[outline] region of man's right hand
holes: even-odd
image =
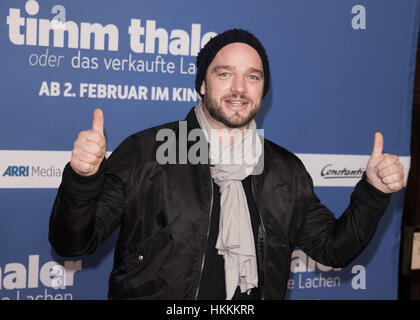
[[[103,130],[104,124],[104,115],[100,108],[95,109],[93,114],[92,129],[80,132],[77,139],[74,143],[70,165],[75,172],[82,176],[90,176],[95,174],[98,170],[103,159],[104,159],[106,151],[106,141]]]

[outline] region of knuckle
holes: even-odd
[[[95,155],[91,154],[90,157],[90,161],[91,159],[90,163],[94,165],[96,165],[98,160],[98,157]]]
[[[104,137],[102,136],[101,135],[100,143],[101,147],[105,148],[106,146],[106,141]]]
[[[90,165],[95,163],[96,157],[94,155],[90,154],[86,154],[86,162]]]
[[[102,157],[104,157],[105,152],[101,149],[99,149],[96,154],[98,156],[96,157],[102,159]]]
[[[101,136],[98,132],[94,131],[92,131],[91,136],[91,140],[99,144],[101,141]]]
[[[382,178],[386,177],[388,174],[388,169],[385,168],[385,169],[380,170],[379,172],[379,176]]]
[[[79,139],[78,139],[74,141],[73,145],[73,149],[77,149],[79,147],[80,143]]]
[[[92,149],[93,154],[94,152],[95,157],[100,157],[102,154],[102,149],[99,145],[95,144]]]
[[[78,159],[80,158],[80,150],[79,148],[75,148],[72,152],[72,156],[73,156]]]
[[[86,134],[85,131],[82,131],[78,133],[77,139],[83,139],[84,138]]]

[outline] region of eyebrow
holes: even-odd
[[[233,66],[229,65],[224,65],[220,66],[215,66],[211,71],[212,73],[217,72],[221,70],[222,69],[229,70],[233,70],[237,69]],[[264,77],[264,75],[263,71],[260,70],[252,67],[249,67],[248,70],[249,71],[253,73],[257,73],[260,74],[261,77]]]

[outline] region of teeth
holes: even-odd
[[[238,106],[245,104],[242,102],[231,102],[231,104]]]

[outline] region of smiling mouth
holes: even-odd
[[[224,101],[226,102],[226,103],[234,108],[242,108],[248,104],[248,102],[249,101],[228,99]]]

